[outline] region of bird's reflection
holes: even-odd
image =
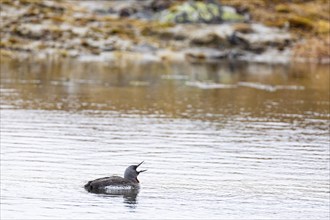
[[[128,194],[124,194],[123,196],[124,200],[123,201],[125,205],[125,206],[130,208],[135,209],[137,205],[137,200],[138,190],[137,192],[133,192]]]
[[[137,198],[139,191],[138,189],[133,189],[135,190],[116,190],[108,191],[105,193],[97,193],[95,194],[100,194],[101,196],[108,197],[115,197],[120,198],[118,197],[123,197],[123,202],[125,206],[129,208],[134,209],[137,207]]]

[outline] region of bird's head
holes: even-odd
[[[145,161],[143,161],[137,165],[132,165],[128,167],[125,171],[124,176],[124,178],[134,182],[137,183],[139,183],[139,179],[138,181],[137,176],[141,173],[146,171],[147,170],[143,170],[137,171],[136,169]]]

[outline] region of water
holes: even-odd
[[[328,66],[270,66],[236,63],[202,64],[113,61],[107,63],[71,61],[8,60],[3,59],[1,63],[1,219],[168,219],[172,218],[207,219],[329,219],[329,79]],[[89,194],[82,186],[89,180],[114,174],[122,176],[126,166],[146,160],[140,169],[149,169],[140,175],[141,189],[137,197]]]

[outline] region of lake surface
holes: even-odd
[[[1,59],[1,219],[183,219],[329,219],[329,169],[329,66],[314,66],[303,64],[275,66],[239,63],[176,63],[141,60],[134,62],[123,60],[104,62],[88,62],[69,60],[13,60]],[[82,186],[89,180],[114,174],[122,175],[128,165],[144,161],[140,169],[149,169],[140,175],[141,189],[136,198],[121,196],[97,195],[86,192]]]

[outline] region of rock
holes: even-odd
[[[189,32],[188,37],[189,35],[190,45],[194,46],[198,46],[218,48],[227,48],[231,46],[230,40],[230,36],[234,33],[234,28],[233,30],[232,24],[223,24],[219,25],[208,25],[204,27],[196,27],[196,29]]]
[[[253,27],[252,29],[251,24],[247,23],[239,23],[235,24],[231,27],[233,27],[233,31],[236,32],[247,34],[248,33],[252,33],[253,31]]]
[[[153,0],[150,5],[150,8],[155,12],[162,11],[168,8],[172,5],[174,1],[172,0]]]
[[[290,27],[301,28],[309,30],[312,30],[314,26],[314,22],[311,20],[305,17],[304,17],[293,15],[294,16],[290,16],[288,20],[290,25]]]
[[[157,51],[158,48],[150,44],[146,43],[142,43],[142,44],[137,45],[132,48],[132,51],[136,52],[145,53],[151,53]]]
[[[128,17],[134,14],[135,12],[136,14],[136,10],[134,8],[130,7],[125,7],[127,8],[122,8],[119,12],[119,16],[122,17]]]
[[[205,48],[193,48],[195,49],[190,49],[185,52],[185,54],[186,58],[190,61],[203,60],[207,60],[222,59],[227,58],[229,55],[229,51],[223,51],[215,49]]]
[[[276,28],[270,28],[260,24],[241,22],[244,16],[238,13],[235,8],[220,5],[212,1],[165,1],[159,0],[137,1],[139,4],[123,2],[110,2],[112,9],[118,13],[123,12],[122,16],[127,16],[131,18],[120,18],[113,15],[95,13],[93,8],[86,11],[79,9],[70,1],[54,1],[34,0],[18,0],[14,1],[1,1],[0,9],[1,27],[1,37],[0,46],[2,50],[51,55],[70,56],[75,56],[96,54],[101,56],[105,53],[113,53],[117,51],[130,52],[164,60],[180,60],[187,59],[196,61],[205,61],[223,59],[240,59],[244,55],[259,56],[258,60],[262,60],[263,53],[269,51],[284,51],[291,46],[292,38],[286,31]],[[163,19],[167,16],[174,21],[181,17],[186,24],[164,23],[157,21],[147,21],[154,12],[160,17],[151,16],[153,19]],[[329,29],[329,24],[325,21],[314,24],[314,30],[326,33]],[[296,25],[305,23],[296,21]]]
[[[219,35],[215,32],[209,31],[205,31],[201,30],[194,33],[193,34],[190,38],[190,43],[191,45],[200,46],[218,47],[221,46],[228,45],[228,40]]]
[[[259,54],[264,51],[269,47],[276,47],[274,48],[285,47],[291,44],[292,38],[290,34],[277,28],[270,28],[260,24],[251,24],[252,32],[248,33],[235,32],[236,43],[237,41],[242,47],[243,48],[252,51]]]
[[[170,50],[166,49],[164,50],[160,50],[156,52],[156,55],[161,58],[160,59],[164,61],[179,62],[183,62],[185,59],[185,54],[183,52]]]
[[[155,19],[163,22],[184,23],[204,23],[213,24],[225,22],[236,22],[245,21],[245,16],[238,14],[235,8],[227,6],[222,6],[214,1],[210,1],[206,2],[197,1],[195,2],[186,2],[182,4],[173,5],[170,9],[165,10],[155,15]]]
[[[221,7],[222,13],[221,17],[222,21],[227,22],[241,22],[245,20],[245,17],[237,13],[236,9],[232,7],[227,6],[223,6]]]
[[[179,25],[176,26],[172,28],[168,28],[159,30],[156,32],[158,36],[162,39],[167,40],[181,40],[188,39],[186,38],[190,36],[188,36],[190,32],[189,30],[189,26],[184,27]]]

